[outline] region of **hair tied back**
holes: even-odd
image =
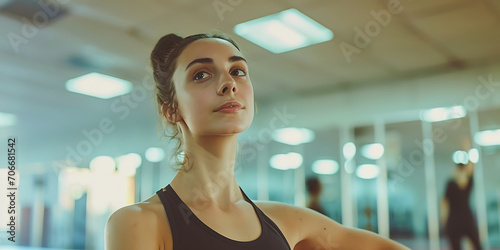
[[[182,42],[183,38],[175,34],[171,33],[164,36],[160,38],[153,50],[151,54],[151,60],[161,64],[162,63],[164,63],[166,58],[170,52]]]

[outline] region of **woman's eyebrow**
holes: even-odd
[[[245,61],[245,63],[247,63],[246,59],[242,58],[244,57],[238,56],[232,56],[229,58],[229,62],[233,62],[243,60],[241,61]]]
[[[186,70],[186,72],[188,68],[194,64],[199,63],[212,63],[214,62],[212,58],[199,58],[194,60],[187,65]],[[243,57],[239,56],[232,56],[230,57],[229,57],[228,61],[231,62],[239,61],[243,61],[248,62]]]

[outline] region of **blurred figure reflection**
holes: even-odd
[[[307,208],[309,208],[318,212],[326,216],[328,216],[325,212],[323,208],[320,203],[319,198],[320,195],[322,190],[322,185],[318,178],[316,177],[311,177],[306,180],[306,185],[307,189],[310,199],[309,203],[307,204]]]
[[[441,204],[441,220],[445,228],[449,241],[453,250],[461,249],[461,240],[464,236],[469,239],[476,250],[480,250],[481,248],[479,240],[478,231],[476,225],[469,203],[469,199],[473,185],[473,178],[474,166],[470,161],[468,164],[457,164],[453,177],[448,181],[444,197]]]
[[[373,228],[371,222],[371,218],[372,210],[369,205],[365,206],[364,212],[367,222],[364,228],[365,229],[371,231],[373,231]]]

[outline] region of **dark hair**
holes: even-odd
[[[318,178],[316,177],[311,177],[306,180],[306,184],[307,190],[309,194],[318,194],[320,190],[321,186],[321,184]]]
[[[161,116],[160,121],[163,125],[162,137],[168,127],[172,129],[172,136],[171,134],[169,142],[174,138],[177,142],[176,146],[170,160],[178,168],[174,170],[180,170],[189,171],[182,167],[187,165],[189,158],[185,153],[182,161],[178,158],[181,156],[182,138],[179,134],[182,132],[178,125],[165,118],[168,108],[173,108],[172,116],[177,114],[178,104],[175,87],[172,77],[177,65],[177,59],[186,47],[193,42],[201,39],[212,38],[222,39],[229,42],[239,50],[239,46],[228,36],[224,34],[204,34],[206,33],[188,36],[184,38],[175,34],[168,34],[160,38],[151,53],[151,62],[153,70],[153,74],[156,85],[154,92],[157,98],[158,111]]]

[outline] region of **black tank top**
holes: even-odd
[[[230,239],[218,233],[203,223],[178,196],[169,184],[164,188],[156,191],[165,209],[171,230],[173,243],[173,250],[197,250],[201,249],[226,250],[244,249],[275,250],[291,250],[284,236],[276,224],[259,209],[246,195],[240,187],[240,189],[246,201],[250,203],[258,216],[261,227],[261,235],[255,240],[243,242]]]
[[[467,228],[475,224],[472,211],[469,202],[469,197],[470,197],[473,185],[473,176],[470,176],[468,182],[467,186],[464,188],[460,188],[457,183],[454,179],[450,179],[447,184],[445,196],[448,200],[449,204],[449,216],[447,221],[447,225],[449,228],[456,227]]]

